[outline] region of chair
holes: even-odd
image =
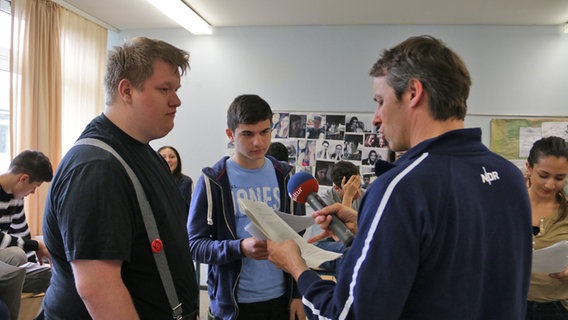
[[[32,320],[36,318],[39,314],[42,308],[42,302],[45,295],[44,293],[35,294],[33,293],[22,293],[21,298],[18,320]]]

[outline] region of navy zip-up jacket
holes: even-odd
[[[392,169],[381,174],[369,187],[361,203],[358,221],[358,234],[344,259],[337,283],[322,280],[312,271],[306,271],[299,277],[298,283],[309,317],[315,319],[439,319],[515,320],[524,319],[532,256],[531,211],[526,187],[521,171],[509,161],[489,151],[481,142],[481,129],[454,130],[416,145],[396,161]]]
[[[215,315],[224,319],[235,319],[238,313],[236,294],[238,278],[241,272],[243,255],[240,248],[241,239],[237,239],[234,205],[226,169],[226,162],[229,157],[224,157],[211,168],[207,167],[202,170],[203,174],[197,182],[191,204],[187,228],[189,236],[190,249],[193,259],[202,263],[209,264],[208,278],[207,282],[210,301],[210,308]],[[299,204],[292,204],[286,188],[288,180],[292,174],[293,167],[270,156],[265,156],[273,164],[280,190],[280,211],[297,215],[305,215],[305,208]],[[301,298],[290,274],[286,274],[287,295],[291,298]]]

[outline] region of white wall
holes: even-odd
[[[558,26],[356,26],[334,27],[329,26],[217,28],[212,36],[195,36],[182,29],[138,30],[109,35],[109,46],[118,45],[125,39],[135,36],[145,36],[164,40],[189,51],[191,55],[191,71],[182,81],[180,96],[183,103],[176,116],[176,126],[168,136],[151,144],[157,148],[164,144],[171,144],[180,150],[185,173],[197,180],[202,167],[211,165],[225,153],[226,110],[235,96],[245,93],[256,93],[266,99],[274,110],[336,111],[373,112],[375,107],[372,98],[372,81],[367,73],[382,49],[389,48],[410,36],[428,34],[440,38],[461,55],[468,66],[474,81],[468,102],[470,116],[466,117],[466,126],[480,126],[484,133],[484,143],[488,144],[490,115],[528,116],[567,116],[568,35],[561,34]]]

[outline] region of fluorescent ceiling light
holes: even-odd
[[[174,21],[190,32],[197,35],[204,34],[211,34],[212,30],[211,26],[195,12],[181,0],[146,0]]]

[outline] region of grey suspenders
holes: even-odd
[[[173,319],[182,319],[182,306],[178,298],[165,254],[151,207],[146,197],[142,186],[139,180],[131,168],[117,152],[110,146],[101,140],[90,138],[85,138],[77,141],[74,145],[91,145],[105,150],[110,153],[122,164],[133,183],[142,214],[143,220],[145,225],[155,261],[166,293],[173,313]]]

